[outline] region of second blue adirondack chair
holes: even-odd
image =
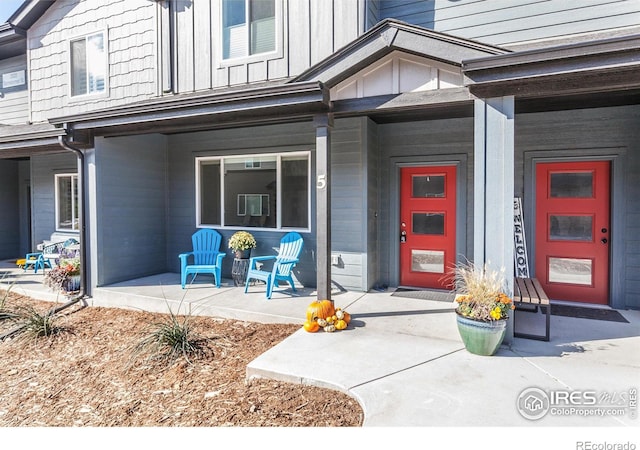
[[[249,267],[247,274],[245,285],[245,293],[247,293],[251,279],[263,280],[266,284],[266,295],[267,299],[271,298],[274,287],[277,287],[279,281],[285,281],[289,283],[293,291],[296,291],[293,278],[293,269],[299,261],[299,257],[303,246],[303,240],[300,234],[293,232],[289,232],[281,239],[279,251],[277,256],[260,256],[250,258]],[[261,270],[257,268],[257,262],[274,261],[271,270]]]
[[[195,277],[198,274],[213,274],[216,287],[220,287],[221,275],[222,261],[226,254],[220,251],[220,246],[222,239],[220,233],[215,230],[209,229],[201,229],[192,235],[192,239],[193,251],[180,254],[179,256],[181,263],[181,285],[184,290],[189,273]]]

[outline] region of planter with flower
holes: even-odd
[[[81,271],[79,258],[73,258],[69,259],[60,259],[59,264],[46,273],[43,282],[47,286],[56,292],[60,291],[66,294],[71,294],[79,291],[81,280]]]
[[[482,268],[476,266],[472,263],[464,263],[458,265],[455,270],[457,301],[456,316],[458,329],[466,349],[470,352],[475,354],[489,356],[494,354],[502,343],[505,335],[509,311],[515,309],[512,300],[504,292],[505,280],[504,273],[493,270],[486,266]]]
[[[234,233],[229,240],[228,247],[235,251],[235,258],[242,259],[248,259],[250,255],[252,249],[256,248],[257,244],[256,240],[252,234],[246,231],[239,231]]]

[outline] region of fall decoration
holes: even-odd
[[[329,300],[316,300],[308,306],[306,313],[306,319],[303,325],[304,330],[308,332],[316,332],[321,329],[326,332],[333,332],[346,329],[347,328],[351,318],[350,314],[340,308],[335,308],[333,303]]]
[[[322,319],[326,319],[331,316],[335,314],[335,309],[333,303],[329,300],[316,300],[309,305],[307,309],[306,316],[307,320],[313,321],[319,318]]]

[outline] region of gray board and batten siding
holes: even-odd
[[[176,16],[174,23],[175,38],[173,43],[166,39],[160,39],[160,63],[162,78],[161,83],[165,92],[182,93],[255,82],[288,79],[301,73],[312,65],[327,57],[362,34],[364,25],[364,0],[316,1],[290,1],[276,2],[277,8],[276,15],[283,18],[282,22],[276,21],[276,49],[273,53],[226,60],[222,57],[220,29],[220,9],[216,0],[172,1]],[[170,12],[167,8],[162,8],[158,26],[168,28]],[[174,64],[169,63],[173,53],[175,60]],[[175,46],[171,53],[170,45]]]
[[[379,20],[393,18],[436,31],[486,43],[506,47],[521,44],[532,47],[545,44],[534,42],[541,39],[561,39],[574,38],[582,34],[629,28],[637,28],[640,23],[640,3],[636,0],[574,0],[570,1],[524,0],[492,0],[488,1],[470,0],[457,1],[443,0],[381,0],[369,2],[370,17]],[[375,24],[368,22],[369,28]]]

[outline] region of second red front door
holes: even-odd
[[[423,167],[406,167],[401,169],[400,218],[400,285],[426,288],[451,289],[451,281],[447,276],[455,265],[456,239],[456,166],[425,166]]]

